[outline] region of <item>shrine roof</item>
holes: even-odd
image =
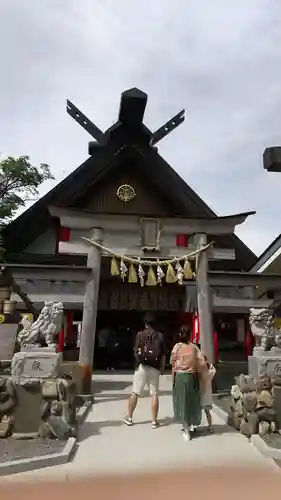
[[[281,234],[279,234],[258,258],[254,265],[251,269],[252,272],[257,272],[262,273],[271,269],[279,264],[280,266],[280,272],[278,268],[278,272],[281,274],[281,261],[280,263],[281,257]]]
[[[46,229],[52,225],[54,220],[51,216],[48,209],[50,205],[68,208],[73,206],[74,201],[84,193],[88,188],[96,185],[111,171],[118,168],[122,159],[134,156],[138,157],[142,169],[154,187],[158,187],[173,203],[176,208],[176,212],[183,217],[216,218],[217,215],[162,157],[153,144],[160,141],[170,122],[172,131],[174,120],[170,121],[153,134],[142,122],[147,95],[137,89],[132,89],[122,94],[120,110],[118,120],[114,126],[109,128],[104,134],[93,124],[92,125],[101,138],[101,142],[95,143],[91,151],[91,156],[68,176],[39,200],[8,225],[5,231],[5,239],[8,252],[18,253],[23,252],[27,245],[38,237],[42,232],[42,228]],[[229,245],[235,248],[237,257],[242,268],[247,270],[253,266],[257,258],[253,252],[235,235],[225,236]],[[179,124],[183,119],[180,112],[177,116]],[[153,175],[150,174],[153,166]],[[86,123],[85,119],[81,124]]]

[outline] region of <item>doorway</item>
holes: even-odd
[[[119,370],[130,370],[134,369],[135,362],[134,355],[134,346],[136,334],[144,328],[144,322],[145,312],[136,310],[122,311],[113,310],[111,311],[98,311],[96,327],[96,338],[94,362],[94,368],[102,370],[110,369]],[[156,322],[156,329],[164,334],[168,352],[167,359],[169,363],[169,355],[174,344],[174,339],[177,332],[182,323],[182,313],[176,312],[150,311]]]

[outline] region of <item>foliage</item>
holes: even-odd
[[[28,199],[37,197],[39,193],[38,190],[39,186],[45,181],[54,178],[51,173],[49,165],[42,164],[38,167],[33,166],[30,162],[29,156],[21,156],[16,158],[10,156],[0,161],[0,240],[1,238],[1,233],[5,225],[12,219],[19,208],[24,207]],[[3,246],[3,242],[0,242],[0,246]]]
[[[38,167],[31,165],[29,156],[21,156],[17,158],[8,157],[0,162],[0,222],[3,223],[8,222],[19,208],[24,206],[26,202],[30,197],[34,197],[38,195],[38,188],[45,180],[54,179],[47,164],[42,164]]]

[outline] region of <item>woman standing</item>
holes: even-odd
[[[197,346],[189,342],[189,333],[187,327],[181,327],[179,334],[179,338],[172,350],[170,362],[172,366],[173,382],[173,394],[174,412],[176,420],[182,424],[183,436],[185,440],[190,440],[195,427],[200,425],[201,421],[201,407],[198,375],[205,366],[205,361],[201,352]]]

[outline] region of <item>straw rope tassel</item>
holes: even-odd
[[[129,269],[128,278],[128,282],[131,283],[138,283],[138,279],[135,267],[134,268],[134,264],[131,263]]]
[[[117,261],[115,257],[114,256],[111,260],[111,266],[110,271],[112,276],[119,276],[120,274],[119,267]]]
[[[156,276],[154,270],[152,266],[150,266],[148,272],[147,277],[146,286],[156,286],[157,284]]]
[[[184,277],[187,280],[189,280],[193,278],[193,274],[192,269],[190,263],[188,259],[186,259],[184,263],[183,271]]]
[[[168,264],[166,275],[166,282],[169,283],[173,283],[177,282],[177,278],[174,270],[171,264]]]

